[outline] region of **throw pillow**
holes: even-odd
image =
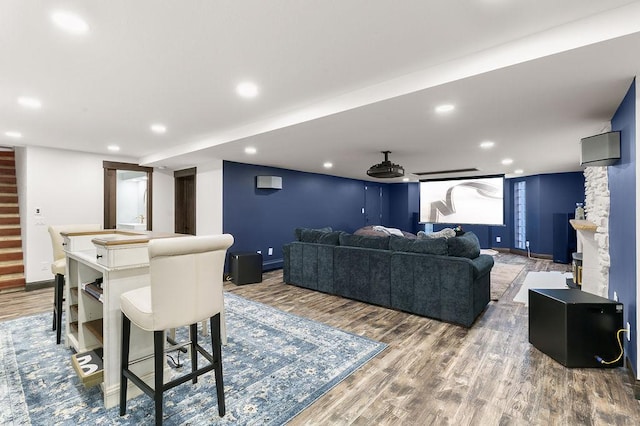
[[[391,236],[389,243],[389,249],[396,251],[436,255],[447,255],[448,251],[447,240],[444,238],[410,239],[395,236]]]
[[[384,233],[386,235],[390,235],[403,236],[403,232],[399,229],[395,228],[390,228],[377,225],[379,226],[373,226],[373,230],[376,231]]]
[[[480,244],[478,238],[473,232],[469,231],[464,234],[464,235],[447,239],[448,251],[449,256],[465,257],[471,259],[477,258],[480,254]]]
[[[347,246],[367,248],[375,249],[388,250],[389,248],[389,236],[381,237],[365,236],[342,233],[339,237],[339,242],[341,246]]]
[[[434,238],[443,238],[447,239],[456,236],[456,232],[451,228],[445,228],[439,231],[430,233],[426,233],[423,231],[419,231],[417,235],[418,240],[419,239]]]

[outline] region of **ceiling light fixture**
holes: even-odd
[[[18,97],[17,102],[22,106],[29,109],[40,109],[42,105],[41,101],[38,99],[30,97]]]
[[[152,131],[157,134],[162,134],[166,133],[167,129],[165,125],[158,123],[154,124],[153,123],[150,127],[151,131]]]
[[[325,162],[323,165],[324,168],[329,169],[333,167],[333,163],[329,162]]]
[[[455,106],[451,104],[444,104],[436,107],[435,110],[438,113],[445,113],[453,111],[455,108]]]
[[[15,139],[19,139],[22,138],[23,135],[19,132],[15,131],[8,131],[4,133],[7,136]]]
[[[501,163],[504,165],[509,165],[513,163],[513,159],[507,158],[506,158],[501,161]]]
[[[404,182],[408,182],[411,180],[407,177],[405,177],[401,180]]]
[[[59,28],[69,33],[76,34],[83,34],[87,32],[89,28],[88,24],[80,17],[73,13],[65,11],[57,11],[51,14],[51,18],[54,24]]]
[[[236,91],[238,95],[244,98],[251,98],[256,97],[258,93],[258,89],[257,85],[251,82],[242,82],[236,86]]]
[[[523,169],[517,169],[513,171],[515,172],[513,173],[518,174],[522,174],[524,173]]]
[[[106,148],[110,151],[115,152],[120,151],[120,147],[116,145],[110,145]]]
[[[484,141],[480,143],[480,147],[484,149],[489,149],[495,146],[495,142],[491,141]]]
[[[248,154],[255,154],[257,153],[257,149],[254,147],[246,147],[244,150],[245,153]]]
[[[388,155],[392,151],[382,151],[385,157],[385,159],[382,163],[376,164],[370,167],[367,171],[367,175],[377,178],[393,178],[400,177],[404,176],[404,168],[398,165],[393,163],[388,160]]]

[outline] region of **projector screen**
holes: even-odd
[[[420,223],[471,224],[504,225],[504,175],[467,178],[420,181]]]

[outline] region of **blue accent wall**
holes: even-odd
[[[584,176],[582,172],[575,173],[545,174],[539,175],[540,187],[538,214],[539,221],[537,225],[537,236],[536,253],[543,253],[548,254],[553,253],[553,213],[575,213],[576,203],[580,202],[584,202],[585,197],[584,190]]]
[[[478,237],[483,248],[514,248],[514,226],[513,191],[514,183],[521,181],[526,181],[526,230],[531,252],[536,254],[553,255],[553,213],[570,213],[575,211],[576,202],[584,202],[584,176],[582,172],[547,174],[508,179],[505,180],[505,226],[470,225],[460,224],[463,229],[473,231]],[[452,225],[434,225],[434,230],[439,230]],[[501,243],[496,242],[497,235],[501,237]]]
[[[424,229],[419,223],[419,183],[399,184],[389,184],[387,191],[389,194],[389,204],[390,208],[388,226],[410,232],[415,234],[420,230]]]
[[[362,211],[366,204],[375,204],[383,218],[375,223],[415,233],[425,228],[418,223],[419,201],[419,183],[399,183],[389,184],[364,181],[270,167],[224,161],[223,166],[223,231],[233,234],[236,241],[229,251],[262,251],[265,269],[281,267],[283,245],[293,240],[295,227],[321,228],[330,225],[333,229],[352,232],[365,225],[365,216]],[[513,234],[513,182],[524,179],[527,183],[527,235],[532,253],[553,255],[553,213],[574,212],[576,202],[584,201],[584,179],[581,172],[531,176],[505,180],[505,226],[490,226],[461,224],[465,230],[474,232],[478,237],[483,248],[495,247],[512,248]],[[256,189],[256,176],[282,176],[283,189]],[[380,203],[366,203],[365,192],[378,197],[381,191]],[[452,225],[433,225],[433,231]],[[268,255],[268,247],[273,247],[273,256]],[[495,236],[501,236],[501,242],[497,244]],[[365,186],[370,188],[369,192],[365,191]]]
[[[621,132],[621,160],[613,166],[608,166],[608,173],[610,197],[609,238],[610,270],[609,283],[609,298],[613,299],[613,291],[617,293],[618,299],[624,306],[624,325],[628,320],[632,330],[630,343],[624,338],[625,351],[633,366],[636,374],[640,374],[638,366],[637,341],[637,320],[636,243],[636,171],[636,109],[636,93],[635,79],[611,120],[612,130]]]
[[[364,181],[276,168],[224,161],[223,166],[223,232],[234,235],[235,241],[229,252],[262,251],[265,269],[282,267],[282,246],[294,239],[294,228],[299,227],[319,228],[329,226],[334,229],[352,232],[365,225],[362,210],[364,206]],[[256,176],[282,176],[282,190],[256,188]],[[268,256],[268,247],[273,247],[273,256]]]

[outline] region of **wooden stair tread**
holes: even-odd
[[[22,287],[26,285],[24,274],[24,255],[22,251],[21,226],[16,174],[15,153],[12,148],[0,149],[0,290],[8,288]]]

